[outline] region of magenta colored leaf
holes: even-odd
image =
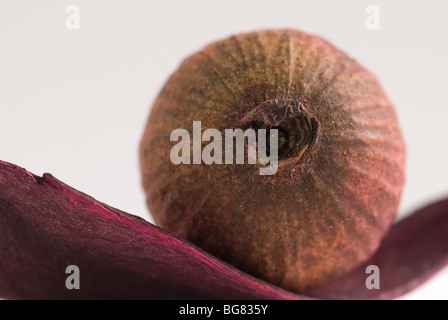
[[[258,280],[213,257],[194,246],[141,219],[108,206],[64,184],[48,174],[38,177],[17,166],[0,161],[0,297],[16,299],[56,299],[60,298],[107,299],[128,298],[141,299],[210,298],[249,299],[299,299],[303,298]],[[68,276],[65,272],[68,265],[77,265],[80,270],[80,290],[67,290],[65,283]]]
[[[393,225],[387,236],[383,240],[380,248],[373,257],[348,274],[330,283],[308,292],[309,295],[326,299],[393,299],[410,291],[418,286],[448,264],[448,198],[422,209]],[[371,274],[366,274],[366,268],[369,264],[379,266],[380,274],[380,290],[373,289],[369,290],[365,286],[366,279]]]
[[[448,200],[437,203],[422,210],[393,226],[375,255],[356,270],[333,282],[309,292],[307,296],[290,293],[246,274],[144,220],[108,206],[64,184],[48,174],[38,177],[17,166],[0,161],[0,297],[24,299],[58,299],[62,298],[105,299],[131,298],[138,299],[175,299],[179,298],[196,299],[311,299],[311,297],[336,299],[394,298],[414,288],[446,264],[448,260]],[[377,265],[381,272],[381,290],[367,290],[365,286],[365,267],[371,264]],[[81,273],[81,290],[68,290],[64,284],[68,275],[64,272],[69,264],[78,266]]]

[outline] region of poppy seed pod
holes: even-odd
[[[234,36],[211,44],[186,59],[168,80],[155,101],[140,146],[141,173],[148,205],[156,224],[244,271],[288,290],[300,292],[325,283],[351,270],[365,261],[376,251],[395,218],[404,181],[404,145],[393,106],[372,74],[348,56],[321,38],[293,30],[268,30]],[[202,128],[231,129],[278,129],[278,171],[273,175],[259,175],[259,166],[244,164],[183,164],[175,165],[170,160],[170,151],[173,145],[169,135],[177,128],[191,129],[193,121],[201,121]]]

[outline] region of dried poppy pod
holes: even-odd
[[[185,60],[164,86],[154,104],[140,146],[141,171],[148,206],[157,224],[245,271],[286,289],[299,292],[324,283],[358,266],[375,252],[395,217],[404,181],[404,146],[394,109],[374,76],[356,62],[321,38],[290,30],[268,30],[239,35],[211,44]],[[279,133],[279,166],[276,175],[262,176],[257,165],[215,165],[173,164],[170,160],[170,134],[174,129],[183,128],[191,131],[193,121],[202,121],[202,128],[230,129],[241,128],[277,128]]]

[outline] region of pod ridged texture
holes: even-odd
[[[404,181],[404,144],[393,106],[372,74],[355,61],[322,38],[291,30],[266,30],[231,37],[211,44],[186,59],[168,80],[155,101],[140,146],[140,155],[142,179],[149,209],[158,225],[195,244],[216,256],[251,274],[289,290],[299,292],[324,283],[354,268],[373,254],[395,218]],[[272,176],[261,176],[256,165],[173,165],[170,160],[170,134],[176,127],[192,131],[192,122],[201,120],[203,128],[227,129],[240,127],[256,108],[276,99],[303,106],[308,119],[313,119],[320,129],[308,136],[307,149],[280,160],[278,172]]]

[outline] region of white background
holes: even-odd
[[[448,27],[448,3],[443,1],[302,1],[162,1],[22,0],[0,0],[0,159],[17,164],[39,175],[49,172],[66,183],[108,204],[150,220],[140,183],[137,148],[152,103],[167,78],[185,57],[211,42],[237,33],[269,28],[292,28],[323,36],[355,58],[378,76],[390,98],[395,103],[407,146],[407,180],[398,217],[411,213],[414,209],[448,194],[447,104],[448,48],[446,34]],[[446,270],[404,298],[409,299],[448,299],[448,274]],[[366,6],[376,4],[380,10],[380,30],[368,30],[365,26]],[[66,6],[74,4],[80,8],[80,30],[66,29]]]

